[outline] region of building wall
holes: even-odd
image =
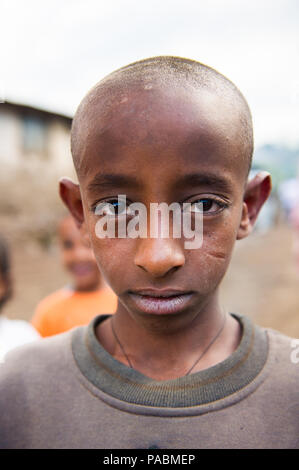
[[[55,233],[57,221],[66,210],[59,196],[58,189],[59,177],[66,176],[76,179],[70,151],[70,135],[71,119],[25,106],[17,105],[10,103],[0,103],[0,229],[8,238],[48,240]]]
[[[4,104],[0,104],[0,160],[1,164],[12,166],[18,165],[22,151],[21,143],[22,139],[22,123],[19,115],[15,112],[6,108]]]
[[[34,169],[37,166],[43,165],[47,170],[54,174],[62,175],[66,173],[73,173],[73,167],[70,150],[70,132],[71,120],[61,116],[26,107],[15,105],[8,103],[2,103],[0,106],[0,162],[9,168],[7,169],[12,171],[17,167],[19,168],[23,166]]]

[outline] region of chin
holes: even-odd
[[[92,282],[88,281],[86,282],[82,282],[82,280],[78,282],[75,282],[76,288],[76,290],[89,291],[96,290],[98,287],[98,282]]]

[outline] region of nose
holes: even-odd
[[[179,241],[169,238],[147,238],[143,239],[140,239],[138,249],[135,256],[135,264],[155,278],[163,277],[167,274],[175,270],[184,265],[185,261],[184,251]]]
[[[92,252],[91,248],[85,243],[81,240],[79,244],[78,242],[74,248],[73,255],[77,262],[85,261],[90,259],[92,256],[91,257]]]

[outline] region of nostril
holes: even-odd
[[[136,265],[152,276],[152,277],[157,278],[163,277],[172,273],[178,270],[180,266],[159,265],[152,263],[153,264],[141,265],[143,264],[137,265],[139,264]]]
[[[145,239],[139,246],[135,258],[135,265],[139,267],[154,277],[162,277],[171,272],[175,271],[180,267],[184,265],[185,261],[184,251],[180,245],[180,244],[173,240],[159,240]]]

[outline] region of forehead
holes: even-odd
[[[79,168],[79,180],[88,178],[102,170],[106,174],[108,169],[115,171],[137,171],[140,176],[145,170],[159,171],[161,177],[164,169],[183,173],[186,168],[230,172],[245,175],[247,170],[244,158],[240,157],[242,150],[239,107],[232,97],[221,96],[206,89],[197,90],[180,86],[169,87],[153,85],[146,85],[131,90],[121,89],[112,95],[96,97],[82,116],[78,130],[77,161]]]

